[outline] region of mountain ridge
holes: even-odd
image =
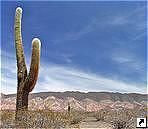
[[[37,109],[44,110],[62,111],[66,111],[69,103],[71,107],[71,109],[79,111],[86,111],[90,112],[94,111],[98,111],[102,109],[113,110],[122,109],[120,108],[131,109],[136,109],[136,108],[140,109],[146,106],[147,104],[147,94],[128,93],[124,94],[120,93],[104,92],[90,92],[86,93],[80,92],[68,91],[66,92],[47,92],[33,93],[29,95],[29,104],[28,106],[29,110],[39,110]],[[12,94],[6,95],[1,93],[1,103],[0,108],[3,110],[9,109],[10,110],[15,110],[16,106],[16,94]]]
[[[87,98],[93,100],[97,102],[99,102],[103,100],[110,100],[114,102],[117,101],[122,101],[120,102],[126,101],[132,103],[135,101],[138,102],[147,101],[148,94],[132,93],[127,93],[111,92],[90,92],[84,93],[86,92],[72,91],[66,91],[64,92],[44,92],[32,93],[29,95],[29,99],[32,99],[36,97],[41,97],[43,99],[47,98],[49,96],[53,96],[57,98],[60,98],[65,99],[67,97],[71,97],[80,101],[82,101],[82,100]],[[16,94],[6,94],[8,95],[1,93],[2,100],[4,98],[16,97]]]

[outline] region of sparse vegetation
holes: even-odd
[[[1,110],[1,128],[18,128],[22,127],[27,128],[53,128],[55,129],[69,127],[78,127],[79,124],[86,118],[91,116],[96,117],[98,121],[103,122],[109,123],[111,124],[113,129],[134,129],[136,126],[136,117],[142,116],[146,115],[146,110],[142,109],[140,110],[121,109],[117,110],[100,110],[100,112],[87,112],[73,111],[69,114],[68,112],[55,112],[48,110],[27,111],[21,111],[18,113],[22,114],[26,114],[22,116],[22,121],[15,123],[15,111],[9,110]]]
[[[142,117],[141,113],[142,114],[146,114],[147,111],[145,110],[127,109],[119,109],[109,112],[108,113],[105,119],[106,121],[111,123],[113,127],[113,129],[135,129],[136,127],[136,118],[138,117]]]
[[[65,127],[69,125],[70,123],[70,118],[68,114],[69,113],[64,112],[60,112],[46,111],[41,110],[35,111],[18,111],[19,115],[23,114],[23,115],[20,122],[15,123],[15,111],[14,111],[5,110],[1,111],[1,127],[6,128],[20,127],[29,128],[35,127],[35,128],[39,127],[40,128],[56,128]]]
[[[107,116],[108,111],[104,109],[102,109],[99,111],[94,113],[94,117],[98,120],[96,121],[104,121],[105,119],[106,114]]]
[[[71,112],[70,117],[71,118],[70,121],[71,119],[70,124],[79,124],[85,117],[86,115],[87,117],[86,113],[82,112],[75,111]]]

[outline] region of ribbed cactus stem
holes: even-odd
[[[28,85],[29,87],[26,86],[27,90],[28,88],[30,93],[33,89],[36,83],[38,76],[39,68],[40,54],[40,49],[41,43],[39,39],[38,38],[34,38],[32,42],[32,55],[30,67],[30,71],[28,77]]]
[[[16,10],[15,19],[15,26],[14,24],[15,30],[15,46],[16,50],[17,68],[17,74],[18,78],[17,89],[17,94],[16,111],[16,119],[17,119],[21,118],[19,117],[17,111],[24,109],[27,109],[28,107],[28,98],[29,92],[31,92],[35,86],[38,76],[39,71],[40,57],[40,49],[41,43],[39,39],[38,38],[34,38],[32,42],[32,54],[30,68],[29,74],[27,73],[27,69],[25,61],[25,57],[24,55],[22,39],[21,32],[21,26],[22,10],[19,6]]]
[[[22,14],[22,10],[19,6],[16,10],[15,19],[15,27],[14,25],[15,29],[15,40],[16,56],[17,60],[18,76],[18,84],[25,80],[25,79],[27,75],[27,67],[26,67],[24,54],[22,42],[21,29],[21,22]]]

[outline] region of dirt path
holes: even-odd
[[[98,129],[112,129],[111,125],[102,121],[96,121],[98,120],[94,117],[88,117],[83,121],[81,122],[79,127],[81,128],[79,129],[89,129],[87,128],[91,129],[95,129],[93,128]]]

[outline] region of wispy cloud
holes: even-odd
[[[121,26],[119,27],[123,26],[126,27],[124,26],[128,26],[129,29],[130,27],[132,31],[133,29],[133,35],[131,35],[130,39],[132,40],[129,42],[132,42],[136,40],[141,39],[144,35],[145,37],[147,30],[146,32],[147,26],[146,17],[147,13],[146,12],[147,8],[146,6],[142,6],[142,7],[137,8],[134,10],[128,13],[126,13],[121,15],[121,14],[113,16],[112,15],[112,19],[108,20],[108,24],[118,27]]]
[[[129,21],[126,17],[122,16],[114,16],[112,20],[113,21],[108,21],[109,24],[116,25],[116,26],[119,25],[123,25],[129,23]]]
[[[125,71],[125,67],[129,72],[129,68],[131,72],[131,70],[138,71],[144,71],[145,69],[145,64],[144,64],[145,62],[139,59],[136,58],[138,57],[134,57],[136,56],[132,54],[132,53],[125,50],[124,51],[119,49],[117,50],[115,50],[111,55],[111,59],[115,62],[121,67],[119,68],[123,68]]]
[[[39,89],[51,91],[62,91],[69,90],[78,91],[76,90],[82,91],[86,91],[84,92],[91,91],[109,91],[118,92],[116,91],[123,92],[140,92],[144,93],[146,91],[146,87],[140,86],[133,83],[134,84],[129,84],[125,83],[122,81],[118,80],[114,80],[110,78],[106,78],[100,75],[97,75],[92,73],[79,70],[71,68],[58,66],[52,65],[41,66],[40,76],[42,77],[44,76],[43,80],[41,80],[36,88]]]
[[[3,50],[0,51],[1,61],[2,61],[1,64],[0,68],[1,70],[1,92],[6,94],[11,93],[16,93],[17,89],[17,67],[16,58],[14,53],[10,53]],[[27,66],[29,66],[28,61],[27,59]]]
[[[15,54],[13,57],[13,54],[11,54],[5,51],[1,50],[0,52],[1,56],[0,54],[1,58],[1,67],[0,65],[1,73],[1,92],[4,93],[16,93],[16,88],[17,90],[16,84],[17,80],[16,79],[16,69]]]
[[[145,31],[141,33],[136,35],[132,40],[133,41],[135,41],[139,39],[143,38],[143,36],[146,36],[146,31]]]
[[[38,31],[43,38],[42,57],[41,59],[45,61],[46,60],[59,64],[59,65],[52,64],[41,62],[40,72],[38,81],[36,86],[33,92],[50,91],[63,91],[70,90],[89,91],[93,91],[136,92],[144,93],[146,91],[146,87],[140,79],[140,75],[147,71],[145,69],[146,61],[143,59],[146,57],[141,57],[141,54],[143,54],[144,46],[142,42],[137,42],[138,39],[145,39],[142,37],[146,35],[145,15],[144,11],[147,7],[139,5],[140,6],[130,6],[126,6],[123,11],[121,7],[114,8],[113,6],[107,10],[106,6],[102,6],[99,11],[94,14],[94,16],[90,15],[93,13],[88,14],[86,21],[82,21],[78,19],[79,28],[73,28],[72,24],[68,24],[68,22],[75,23],[75,19],[68,20],[70,17],[65,18],[63,21],[63,30],[53,32],[53,30],[48,29],[49,22],[45,23],[46,28]],[[11,54],[8,52],[13,52],[14,49],[5,47],[8,51],[1,51],[2,62],[1,65],[1,80],[2,92],[7,93],[16,93],[17,86],[16,71],[17,70],[16,63],[15,53]],[[72,41],[76,39],[78,44],[68,45],[59,44],[55,45],[56,43],[63,43],[66,41]],[[49,20],[53,19],[53,21],[58,18],[60,21],[59,13],[55,13],[55,15],[51,16]],[[105,77],[104,71],[108,71],[107,67],[111,71],[110,75],[114,75],[111,77]],[[93,66],[96,73],[103,73],[100,75],[85,71],[86,69],[90,71]],[[26,32],[28,35],[23,37],[28,37],[30,40],[30,35],[35,33],[30,29],[30,33]],[[83,55],[90,56],[89,60],[83,60]],[[26,57],[27,66],[29,66],[30,58],[30,54],[28,59]],[[135,75],[133,78],[129,75],[136,73],[139,72],[138,76]],[[66,24],[70,25],[70,30],[64,28],[68,25]],[[6,26],[3,30],[8,30],[7,24],[3,24]],[[133,48],[135,53],[131,53],[131,45]],[[97,60],[95,59],[98,58],[97,63],[93,64],[93,60]],[[131,82],[119,80],[125,78]],[[136,84],[135,77],[138,77],[138,84]],[[78,17],[84,15],[82,10],[81,15],[77,15]],[[83,40],[86,35],[88,36],[88,40],[86,41],[87,38]],[[53,38],[48,35],[53,33]],[[51,23],[51,27],[57,24]],[[100,6],[96,6],[96,10],[99,10],[98,7]],[[36,23],[35,19],[30,20],[35,20],[31,23]],[[93,65],[92,66],[89,62],[91,60]],[[120,42],[116,45],[115,47],[115,42]],[[104,62],[101,64],[98,63],[100,61]],[[125,74],[125,72],[132,73],[130,74]],[[6,33],[5,39],[8,39]],[[49,44],[50,41],[55,44]],[[119,48],[119,50],[115,51],[113,50]],[[83,61],[89,61],[87,62],[83,64]],[[101,54],[101,58],[97,56]],[[35,24],[36,27],[40,24]],[[117,66],[119,69],[115,70]],[[26,43],[26,47],[28,51],[28,49]],[[89,65],[89,67],[85,65],[85,64]],[[78,68],[74,68],[75,65]],[[118,75],[117,72],[121,72]],[[34,14],[32,10],[32,15]],[[82,67],[84,71],[81,70]],[[48,6],[46,9],[48,10]]]
[[[79,69],[62,66],[58,66],[58,65],[42,63],[40,69],[39,79],[35,88],[33,92],[53,91],[81,91],[85,92],[92,91],[104,91],[123,92],[134,92],[145,93],[146,89],[146,87],[139,85],[133,83],[133,84],[130,83],[128,84],[122,81],[118,80],[114,80],[110,78],[102,77],[104,76],[94,74],[92,73],[79,70]],[[9,63],[9,65],[1,68],[3,70],[1,80],[2,78],[1,84],[2,82],[2,92],[7,94],[10,93],[16,93],[17,85],[16,75],[15,77],[16,70],[15,63]],[[6,75],[14,73],[13,77]],[[127,61],[129,60],[121,59],[121,62]],[[11,68],[13,67],[14,69]]]
[[[146,15],[142,13],[146,10],[146,6],[142,6],[135,9],[131,10],[131,12],[127,13],[121,13],[116,12],[115,14],[104,14],[102,19],[101,17],[100,19],[100,15],[95,15],[97,16],[90,17],[89,22],[88,22],[82,26],[79,30],[66,33],[62,34],[64,36],[60,36],[63,38],[61,38],[50,40],[56,44],[64,41],[74,40],[78,40],[87,34],[92,32],[98,30],[99,27],[105,27],[109,26],[116,27],[127,25],[131,27],[132,26],[134,26],[134,29],[142,31],[142,34],[144,29],[145,32],[146,26],[146,22],[142,20],[145,16]],[[136,36],[135,40],[136,40],[142,36],[143,36],[143,34],[141,36],[141,33],[140,31],[140,35],[138,33]],[[137,20],[138,18],[138,22]]]
[[[136,29],[137,29],[138,26],[138,29],[140,29],[144,27],[145,27],[144,22],[142,21],[140,23],[136,21],[135,20],[135,15],[137,19],[138,17],[138,20],[141,20],[141,17],[143,20],[144,15],[143,14],[144,11],[146,11],[146,6],[142,6],[142,7],[137,8],[128,13],[122,14],[121,16],[121,13],[113,16],[111,18],[108,22],[109,24],[116,25],[122,25],[129,24],[133,24],[137,26]]]
[[[5,51],[1,49],[0,50],[0,55],[1,57],[5,57],[5,59],[14,59],[15,58],[15,54],[10,54],[10,53]]]
[[[98,18],[93,17],[88,24],[87,24],[81,28],[78,32],[67,34],[67,39],[73,40],[77,40],[81,38],[83,35],[88,34],[88,33],[93,31],[97,29],[98,25],[102,24],[101,23]]]
[[[78,31],[73,32],[65,33],[63,37],[62,35],[62,38],[52,40],[52,42],[56,43],[55,44],[60,42],[72,40],[77,40],[81,38],[85,35],[88,34],[88,33],[93,31],[97,29],[100,24],[102,24],[101,20],[100,22],[98,17],[96,18],[97,17],[92,17],[90,21],[86,24],[81,27]]]

